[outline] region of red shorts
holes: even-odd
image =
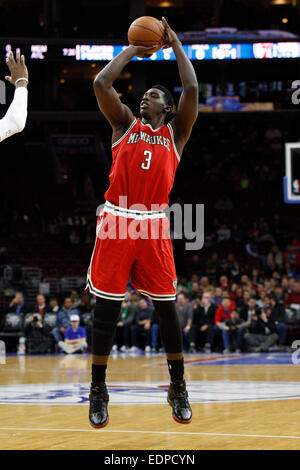
[[[176,273],[171,242],[169,232],[169,222],[164,213],[158,213],[131,211],[107,203],[98,218],[96,232],[96,240],[87,275],[87,287],[94,295],[111,300],[124,300],[129,276],[132,285],[143,294],[153,300],[175,300],[177,289]]]

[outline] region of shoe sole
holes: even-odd
[[[177,418],[173,413],[172,415],[173,419],[178,423],[183,424],[188,424],[192,421],[192,417],[191,419],[187,421],[185,420],[181,420]]]
[[[99,429],[104,427],[107,426],[108,422],[109,424],[109,416],[108,418],[104,424],[100,425],[98,425],[98,426],[91,423],[91,421],[89,421],[89,422],[92,428],[93,427],[95,429]]]
[[[176,416],[173,412],[172,415],[172,416],[174,420],[178,423],[183,424],[187,424],[191,423],[192,419],[192,418],[191,416],[190,420],[181,420],[178,418]],[[168,399],[168,404],[169,404],[171,408],[172,406],[172,405],[170,401]]]

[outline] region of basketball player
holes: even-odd
[[[178,423],[189,423],[192,418],[184,377],[184,368],[182,335],[175,308],[176,284],[176,274],[170,237],[146,238],[123,237],[124,233],[117,237],[110,237],[115,228],[120,229],[126,221],[128,225],[135,223],[152,230],[157,223],[161,234],[169,222],[163,210],[153,210],[153,206],[166,207],[182,151],[191,133],[198,111],[198,84],[194,69],[186,55],[176,34],[162,18],[168,37],[168,46],[173,48],[177,61],[183,89],[175,116],[173,112],[173,99],[171,93],[160,85],[154,86],[145,92],[140,105],[140,118],[135,118],[131,110],[121,102],[113,84],[123,69],[135,55],[140,57],[149,56],[150,47],[129,46],[115,58],[99,73],[94,82],[94,89],[100,109],[112,127],[112,149],[113,161],[110,173],[110,185],[105,195],[106,203],[98,219],[96,241],[87,276],[87,288],[97,297],[92,336],[92,380],[89,398],[90,402],[89,419],[92,426],[96,428],[104,427],[109,421],[107,406],[109,398],[105,382],[107,364],[114,337],[115,327],[120,311],[121,303],[125,295],[129,274],[133,286],[152,300],[159,319],[161,335],[166,352],[171,381],[168,393],[168,402],[172,407],[172,416]],[[141,204],[144,210],[131,209]],[[105,227],[109,227],[108,236],[104,236]],[[127,205],[123,203],[125,195]]]
[[[0,121],[0,141],[1,141],[23,130],[25,126],[27,115],[27,109],[28,93],[27,89],[28,79],[28,72],[25,63],[25,59],[24,55],[20,55],[20,50],[16,50],[16,58],[15,60],[12,50],[6,59],[6,63],[11,74],[10,76],[5,76],[5,79],[15,86],[15,91],[13,100],[4,117]]]

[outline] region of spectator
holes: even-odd
[[[223,291],[221,287],[217,287],[215,290],[215,293],[211,302],[217,306],[219,306],[221,304],[223,297]]]
[[[34,307],[33,308],[33,312],[36,312],[42,315],[49,312],[50,311],[50,307],[46,304],[46,300],[44,295],[42,294],[38,294],[36,298],[36,303]]]
[[[285,302],[285,306],[288,307],[292,307],[293,309],[293,306],[298,309],[300,308],[300,281],[298,281],[294,283],[294,286],[292,292],[287,295]]]
[[[245,335],[245,339],[249,348],[253,352],[268,352],[271,347],[275,344],[278,339],[278,335],[276,332],[276,326],[272,319],[266,315],[266,313],[263,309],[260,314],[257,315],[253,314],[248,331]]]
[[[198,281],[193,281],[191,284],[191,292],[189,294],[189,299],[192,301],[196,299],[198,294],[200,293],[200,289]]]
[[[248,306],[248,302],[250,298],[250,291],[247,289],[243,291],[243,300],[238,302],[237,303],[237,308],[240,312],[241,311],[246,307]]]
[[[193,310],[191,306],[187,301],[187,297],[184,293],[180,293],[177,297],[177,301],[175,305],[176,310],[178,318],[183,334],[183,340],[184,348],[188,350],[189,342],[189,332],[191,327],[193,315]]]
[[[58,312],[60,309],[57,298],[53,297],[49,299],[49,312],[55,313],[59,313]]]
[[[81,296],[80,300],[78,303],[77,307],[81,314],[88,313],[86,312],[91,312],[92,308],[91,297],[89,293],[85,291]]]
[[[30,312],[31,310],[30,306],[25,301],[24,296],[22,292],[17,292],[7,308],[7,313],[23,313],[25,314]]]
[[[207,276],[202,276],[199,283],[200,285],[200,289],[204,290],[203,291],[203,292],[210,291],[212,292],[214,288],[212,284],[210,284],[209,279]]]
[[[215,314],[217,307],[216,305],[212,303],[212,296],[210,292],[204,292],[201,300],[201,304],[194,308],[193,315],[193,319],[191,328],[190,333],[190,352],[196,352],[198,343],[201,348],[204,343],[204,352],[211,352],[214,336],[214,326]]]
[[[249,326],[252,318],[254,315],[259,316],[261,311],[257,304],[256,298],[252,296],[248,301],[246,305],[241,309],[240,310],[240,315],[243,320],[247,323],[247,326]]]
[[[240,316],[239,312],[236,310],[232,310],[230,314],[230,319],[226,320],[225,323],[224,329],[222,329],[222,335],[224,346],[225,348],[223,352],[227,353],[231,351],[235,351],[240,354],[243,346],[243,339],[246,332],[244,327],[244,323]]]
[[[283,265],[283,257],[282,253],[277,245],[273,245],[267,257],[267,263],[270,267],[270,264],[272,260],[275,264],[275,268],[277,268],[281,269]]]
[[[87,348],[86,332],[84,327],[79,326],[80,321],[80,317],[76,314],[72,314],[70,318],[71,323],[71,327],[68,328],[65,332],[65,336],[64,341],[60,341],[58,344],[62,350],[68,354],[71,354],[81,352],[85,352]]]
[[[43,327],[41,314],[37,313],[29,317],[28,323],[25,324],[24,331],[26,339],[26,352],[29,354],[43,354],[47,352],[51,352],[51,347],[52,343],[47,330]]]
[[[132,347],[130,348],[130,352],[137,353],[139,342],[141,336],[146,336],[146,340],[145,351],[146,353],[151,352],[151,323],[153,314],[152,313],[152,309],[149,308],[147,302],[145,298],[141,298],[138,303],[138,306],[136,310],[135,320],[135,324],[131,325],[131,339]]]
[[[270,316],[274,322],[276,326],[276,332],[279,337],[279,348],[282,350],[286,350],[286,344],[287,328],[285,322],[285,309],[282,303],[278,301],[275,294],[269,294],[265,297],[268,304],[265,308],[268,317]]]
[[[113,352],[117,351],[119,346],[122,352],[126,352],[129,348],[130,344],[130,335],[131,327],[135,320],[135,318],[137,307],[129,303],[129,298],[125,298],[121,305],[121,309],[119,318],[117,322],[116,329],[116,333],[112,349]]]
[[[221,305],[217,308],[217,309],[215,313],[215,329],[214,329],[217,336],[219,338],[222,333],[223,329],[224,330],[226,319],[227,321],[230,317],[231,311],[236,308],[235,307],[235,306],[228,297],[223,298]]]
[[[79,296],[78,292],[76,290],[72,290],[70,296],[70,297],[72,301],[72,307],[75,308],[79,308],[79,307],[81,304],[81,298]]]
[[[79,310],[72,307],[72,301],[70,297],[66,297],[64,301],[64,305],[62,309],[58,312],[56,322],[56,327],[52,330],[52,334],[57,344],[63,341],[66,330],[71,326],[71,321],[70,319],[72,314],[75,314],[79,315]]]

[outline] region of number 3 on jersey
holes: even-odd
[[[145,150],[144,153],[145,156],[147,156],[144,161],[144,162],[141,163],[141,168],[145,170],[149,170],[151,164],[152,152],[147,150]]]

